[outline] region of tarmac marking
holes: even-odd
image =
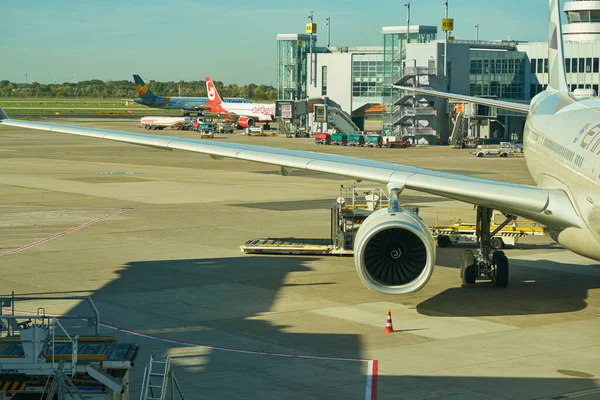
[[[149,339],[169,343],[192,347],[201,347],[219,351],[280,357],[309,359],[339,361],[356,362],[366,362],[367,366],[365,400],[377,400],[378,362],[378,360],[362,358],[340,357],[313,355],[307,355],[288,353],[270,352],[258,350],[252,350],[211,345],[185,341],[167,338],[149,334],[140,331],[132,330],[109,324],[99,323],[102,327],[124,333]],[[87,319],[77,315],[46,313],[44,314],[58,317],[62,316],[79,317]],[[12,310],[8,308],[2,308],[2,310],[30,314],[30,311],[20,310]]]
[[[36,246],[45,243],[49,241],[76,231],[96,223],[131,210],[131,208],[125,208],[120,210],[106,215],[80,225],[74,227],[64,231],[26,245],[19,248],[8,251],[0,254],[0,257],[8,255],[17,253]]]
[[[378,360],[358,358],[352,358],[312,355],[307,355],[288,353],[269,352],[265,351],[243,349],[209,345],[161,337],[123,328],[117,326],[101,323],[100,325],[106,328],[153,340],[193,347],[201,347],[215,350],[239,353],[281,357],[325,360],[340,361],[363,362],[367,362],[367,375],[365,396],[365,400],[377,400],[377,388],[378,366]]]

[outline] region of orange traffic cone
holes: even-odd
[[[391,311],[389,309],[388,312],[385,329],[384,330],[385,333],[393,333],[394,331],[392,323]]]

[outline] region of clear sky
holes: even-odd
[[[335,46],[381,45],[381,26],[406,25],[406,0],[307,0],[300,2],[265,0],[226,0],[222,1],[190,0],[51,0],[0,0],[0,78],[23,83],[27,72],[29,82],[36,81],[42,83],[73,81],[75,73],[78,81],[96,78],[104,80],[132,80],[132,74],[137,73],[146,78],[166,81],[201,80],[208,76],[226,83],[255,83],[276,84],[276,34],[281,33],[302,33],[310,10],[314,10],[314,19],[318,26],[319,45],[326,45],[325,17],[331,17],[331,42]],[[512,39],[544,42],[547,36],[548,0],[449,0],[450,17],[455,19],[455,38],[460,39],[475,39],[475,24],[480,24],[480,40]],[[441,19],[444,15],[442,0],[411,0],[411,24],[437,25],[441,36]]]

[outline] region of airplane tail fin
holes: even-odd
[[[0,106],[0,120],[9,119],[8,115],[4,112],[4,111]]]
[[[156,97],[149,88],[148,86],[139,75],[133,75],[135,83],[136,83],[136,88],[138,93],[141,98],[152,98]]]
[[[219,110],[222,104],[222,100],[213,82],[210,77],[206,77],[206,84],[208,100],[209,100],[207,106],[212,109]]]
[[[564,63],[564,47],[562,30],[562,26],[560,18],[560,0],[549,0],[550,13],[549,32],[549,83],[548,88],[565,94],[569,94],[569,88],[566,79]]]

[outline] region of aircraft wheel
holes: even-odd
[[[444,235],[439,235],[437,238],[437,243],[439,247],[444,248],[449,246],[452,242],[448,236]]]
[[[509,270],[508,259],[502,251],[495,251],[492,258],[495,267],[495,271],[493,275],[493,279],[497,287],[505,287],[508,285],[509,277]]]
[[[490,244],[492,248],[497,250],[500,249],[504,248],[504,243],[501,237],[495,237],[491,239],[491,243]]]
[[[474,284],[478,276],[478,266],[472,251],[467,249],[463,254],[461,262],[461,276],[464,283],[470,284]]]

